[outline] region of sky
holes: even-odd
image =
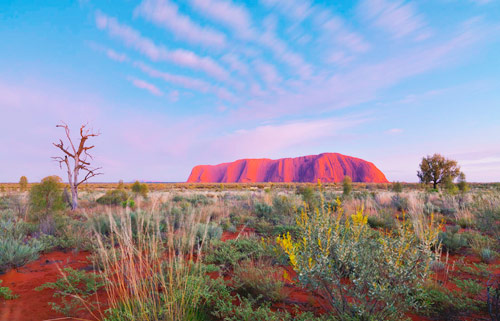
[[[103,175],[92,180],[103,182],[142,180],[172,182],[186,181],[194,165],[227,162],[243,158],[280,158],[335,152],[368,160],[384,172],[390,181],[417,182],[416,172],[422,157],[436,153],[457,160],[468,180],[474,182],[500,181],[500,0],[362,0],[358,1],[264,0],[226,0],[60,1],[2,0],[0,6],[0,182],[17,182],[23,174],[32,182],[53,174],[65,177],[65,172],[50,158],[61,153],[51,144],[63,137],[63,130],[55,126],[62,121],[68,123],[76,140],[79,127],[86,124],[102,135],[91,139],[95,166],[102,167]]]

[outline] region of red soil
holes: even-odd
[[[86,258],[90,254],[87,252],[81,252],[77,254],[61,252],[58,251],[43,255],[37,260],[17,269],[13,269],[0,276],[3,281],[2,286],[7,286],[19,297],[12,300],[0,300],[0,321],[36,321],[60,318],[61,314],[54,312],[47,302],[54,302],[55,300],[52,296],[54,291],[50,289],[39,291],[33,289],[47,282],[53,282],[61,277],[60,269],[67,267],[71,267],[77,269],[86,267],[90,264]],[[87,320],[92,320],[91,316],[84,312],[78,316]]]
[[[336,153],[325,153],[318,155],[313,155],[294,158],[286,158],[274,160],[268,159],[244,159],[229,163],[225,163],[217,165],[201,165],[194,167],[187,182],[217,182],[221,183],[238,182],[316,182],[319,180],[322,182],[341,182],[345,176],[350,176],[353,182],[363,182],[386,183],[388,182],[385,176],[373,163],[360,159]]]

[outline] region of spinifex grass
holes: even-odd
[[[200,294],[204,287],[201,265],[200,244],[196,244],[196,231],[200,215],[195,215],[194,211],[185,214],[179,228],[175,229],[167,217],[152,208],[148,211],[137,211],[134,222],[128,210],[124,210],[117,214],[109,216],[111,232],[106,239],[97,233],[97,250],[99,262],[103,269],[103,274],[107,280],[105,288],[109,308],[106,314],[106,320],[142,320],[146,321],[167,320],[196,320],[201,299]]]

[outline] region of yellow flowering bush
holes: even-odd
[[[298,275],[299,281],[320,293],[329,304],[337,316],[342,320],[400,320],[411,305],[417,307],[416,294],[427,277],[429,262],[436,254],[431,250],[436,246],[439,226],[431,222],[427,227],[421,239],[416,236],[411,225],[404,217],[400,220],[396,229],[390,232],[372,230],[367,223],[367,218],[362,209],[349,217],[344,214],[341,203],[338,199],[332,207],[323,205],[313,210],[304,209],[297,218],[297,224],[299,228],[299,237],[294,239],[288,234],[278,237],[277,242],[288,255],[290,263]]]

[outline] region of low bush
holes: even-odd
[[[53,302],[49,302],[53,310],[69,317],[71,316],[75,316],[78,311],[85,310],[93,310],[96,306],[97,302],[91,302],[89,298],[105,285],[102,277],[94,273],[81,271],[70,268],[65,268],[62,270],[63,276],[56,281],[44,284],[34,289],[37,291],[41,291],[47,289],[55,290],[53,297],[56,298],[60,298],[60,303]]]
[[[35,185],[31,188],[29,196],[30,210],[30,218],[35,221],[38,221],[55,213],[56,212],[64,209],[66,205],[63,199],[62,190],[62,179],[56,176],[49,176],[42,179],[41,183]]]
[[[96,202],[103,205],[121,205],[122,203],[127,201],[129,197],[128,193],[125,190],[121,189],[116,189],[114,190],[110,190],[106,191],[105,195],[102,196],[97,199]]]
[[[196,236],[196,241],[199,245],[202,241],[209,243],[214,242],[212,241],[220,240],[223,232],[222,227],[217,224],[213,223],[203,224],[205,223],[198,223],[197,227]]]
[[[458,234],[459,226],[455,226],[451,227],[447,227],[445,232],[439,232],[439,240],[442,244],[443,248],[451,253],[457,253],[461,249],[468,246],[468,242],[467,237],[460,233]]]
[[[1,286],[2,280],[0,280],[0,299],[9,300],[17,298],[18,296],[12,293],[12,291],[10,288]]]
[[[19,267],[38,258],[40,252],[44,249],[42,243],[35,239],[26,240],[26,236],[16,222],[11,220],[6,221],[2,220],[0,223],[0,273],[12,267]]]
[[[283,273],[282,269],[271,266],[271,265],[260,260],[256,261],[246,260],[239,263],[235,266],[233,271],[234,275],[232,280],[233,282],[232,286],[236,292],[243,296],[249,296],[253,298],[260,298],[272,301],[280,301],[284,299],[287,293],[284,290],[284,282],[282,281]]]
[[[233,267],[239,262],[250,258],[257,259],[263,256],[264,252],[262,245],[259,241],[252,239],[236,239],[238,240],[216,241],[211,243],[207,248],[205,252],[205,263],[221,265],[228,267]]]

